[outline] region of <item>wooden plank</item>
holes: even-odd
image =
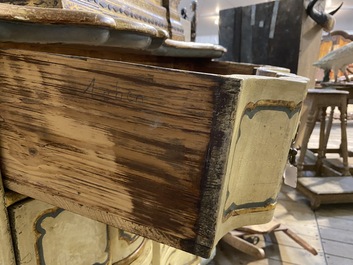
[[[322,252],[315,256],[314,256],[305,250],[304,249],[288,247],[289,246],[282,246],[275,244],[269,244],[264,247],[265,255],[266,255],[265,259],[260,259],[260,260],[235,250],[232,250],[230,246],[229,247],[224,244],[220,244],[220,249],[221,250],[217,249],[218,253],[216,254],[215,261],[219,264],[257,264],[318,264],[318,265],[325,264],[325,258]]]
[[[353,231],[350,231],[338,229],[333,229],[335,228],[321,226],[320,229],[320,234],[322,239],[323,239],[340,242],[343,243],[352,244],[353,246]]]
[[[332,255],[326,255],[326,257],[327,265],[351,265],[353,261],[352,259],[339,257]]]
[[[353,261],[353,251],[352,253],[353,245],[351,244],[343,243],[335,241],[328,240],[324,239],[326,240],[322,240],[323,246],[325,253],[329,255],[336,256],[344,258],[352,259]]]
[[[343,166],[343,162],[341,158],[327,158],[326,161],[328,164],[336,170],[342,172],[344,168]],[[348,161],[350,173],[353,174],[353,157],[348,157]]]
[[[335,218],[348,220],[353,221],[353,218],[352,214],[353,210],[353,205],[351,204],[339,204],[337,205],[328,205],[319,209],[319,210],[315,212],[316,216],[321,218]]]
[[[301,224],[303,224],[306,222],[311,222],[315,221],[315,216],[313,212],[308,205],[304,204],[299,204],[295,201],[291,201],[281,200],[276,209],[276,213],[275,216],[278,220],[283,221],[286,223],[301,219]]]
[[[275,232],[275,238],[271,237],[271,240],[276,244],[283,246],[287,246],[295,248],[299,248],[301,249],[300,245],[299,245],[285,234],[286,233],[280,232]],[[315,236],[306,235],[304,230],[304,232],[299,233],[298,231],[297,233],[298,235],[314,248],[315,248],[317,252],[323,252],[322,245],[320,239],[319,234]],[[296,227],[291,225],[290,229],[295,229],[296,231],[300,230]],[[266,236],[265,240],[268,241],[268,239]],[[277,241],[273,241],[274,238]]]
[[[323,195],[327,194],[328,195],[333,194],[331,195],[338,194],[351,194],[352,192],[352,199],[353,197],[353,177],[348,176],[346,177],[314,177],[306,178],[308,177],[298,179],[298,182],[304,186],[309,190],[319,195]]]
[[[349,220],[342,219],[338,218],[330,218],[322,217],[318,216],[317,219],[318,224],[321,230],[322,227],[327,227],[331,228],[338,229],[349,232],[349,231],[353,231],[353,221]]]
[[[280,245],[284,247],[291,247],[301,249],[303,248],[282,231],[274,231],[276,232],[265,234],[247,234],[242,237],[249,239],[251,243],[251,237],[256,236],[258,237],[259,241],[256,245],[257,246],[263,248],[269,245]],[[316,236],[309,236],[304,234],[304,232],[300,234],[300,237],[319,252],[323,252],[319,234]],[[233,231],[229,233],[235,234],[237,233]],[[297,228],[293,226],[294,230],[295,229]],[[295,234],[299,235],[299,232]],[[292,229],[292,227],[289,228]],[[237,231],[239,230],[234,230]]]
[[[301,249],[278,245],[273,245],[265,249],[266,257],[280,261],[295,264],[316,264],[318,265],[325,264],[325,258],[323,254],[324,253],[319,253],[319,254],[315,256],[303,249]]]
[[[282,201],[298,202],[302,202],[306,203],[307,202],[307,198],[305,196],[298,192],[293,188],[286,185],[283,185],[279,194],[279,200]]]
[[[319,229],[317,225],[315,215],[312,211],[307,205],[306,200],[300,200],[294,199],[298,197],[294,195],[296,194],[301,195],[293,189],[288,187],[283,187],[281,188],[287,192],[291,190],[294,200],[287,200],[279,199],[279,204],[275,211],[275,217],[278,222],[290,229],[305,240],[319,252],[322,252],[322,247],[320,239]],[[271,237],[272,240],[276,240],[275,243],[285,246],[298,247],[300,248],[299,245],[282,232],[276,232],[275,237]]]

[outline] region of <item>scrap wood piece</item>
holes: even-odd
[[[244,236],[249,235],[264,234],[268,234],[272,232],[276,232],[281,231],[283,232],[302,247],[313,255],[317,255],[318,253],[315,248],[314,248],[302,238],[300,237],[294,232],[285,226],[281,224],[274,219],[271,220],[271,221],[265,224],[248,226],[241,227],[226,234],[223,238],[224,241],[233,247],[243,252],[256,257],[264,258],[265,256],[263,249],[257,247],[241,238]]]
[[[244,226],[236,229],[236,230],[246,232],[249,234],[250,233],[264,234],[269,233],[273,231],[281,226],[281,224],[276,221],[273,218],[270,222],[263,224],[258,225]]]
[[[221,239],[225,242],[231,246],[247,254],[254,256],[258,258],[263,258],[265,257],[265,253],[263,249],[256,246],[237,236],[232,235],[231,233],[228,233]]]
[[[273,232],[282,231],[293,240],[306,250],[310,252],[312,254],[316,256],[318,253],[315,248],[314,248],[302,238],[300,237],[295,233],[291,230],[286,227],[279,227]]]

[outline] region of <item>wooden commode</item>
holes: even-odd
[[[123,1],[83,1],[60,1],[64,8],[0,5],[0,60],[1,70],[0,117],[0,161],[3,183],[7,194],[0,193],[1,223],[12,231],[0,230],[17,245],[13,250],[10,243],[5,246],[12,255],[3,265],[24,264],[57,264],[53,241],[57,240],[63,247],[61,260],[78,260],[76,264],[177,264],[182,260],[187,264],[199,263],[199,257],[209,257],[217,243],[226,233],[240,226],[263,223],[271,220],[276,206],[288,153],[297,128],[301,106],[307,90],[307,80],[285,72],[277,76],[261,76],[266,70],[257,65],[212,61],[224,54],[225,49],[217,45],[179,41],[178,23],[174,20],[176,1]],[[10,191],[32,198],[9,205],[4,203]],[[79,224],[88,229],[87,250],[80,239],[84,233]],[[159,12],[155,21],[148,11],[157,5]],[[84,253],[90,253],[83,262],[80,249]],[[136,263],[142,256],[146,257],[145,263]],[[89,252],[96,239],[97,248]]]

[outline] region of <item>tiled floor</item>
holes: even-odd
[[[284,185],[279,198],[279,203],[275,212],[275,218],[280,222],[292,230],[304,239],[318,251],[318,255],[314,256],[302,248],[282,232],[276,232],[274,236],[260,236],[260,242],[257,244],[265,249],[266,259],[257,259],[232,248],[224,242],[220,242],[217,248],[217,254],[211,264],[218,265],[255,264],[269,264],[273,265],[282,264],[296,264],[300,265],[313,264],[343,265],[353,264],[353,204],[327,205],[323,205],[315,212],[310,209],[308,200],[294,189]],[[328,147],[332,148],[340,146],[340,125],[337,119],[333,125]],[[353,120],[348,120],[348,143],[349,149],[353,151]],[[317,125],[310,140],[309,147],[316,148],[318,143],[318,127]],[[349,111],[353,112],[351,107]]]

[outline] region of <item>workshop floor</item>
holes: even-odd
[[[284,185],[279,198],[278,206],[275,211],[275,218],[282,224],[286,226],[304,239],[318,251],[318,255],[314,256],[303,248],[282,232],[276,232],[274,237],[265,236],[267,237],[260,236],[260,241],[257,245],[263,247],[266,254],[266,259],[257,259],[234,249],[222,241],[218,244],[216,258],[209,264],[216,265],[259,264],[268,264],[275,265],[279,264],[318,265],[338,265],[353,264],[353,204],[323,205],[315,212],[310,209],[308,200],[294,189]],[[340,142],[340,126],[338,120],[335,120],[332,129],[328,147],[337,147]],[[348,120],[348,142],[349,150],[353,151],[353,119]],[[316,148],[318,141],[318,123],[309,142],[309,147]],[[349,111],[353,112],[352,106]]]

